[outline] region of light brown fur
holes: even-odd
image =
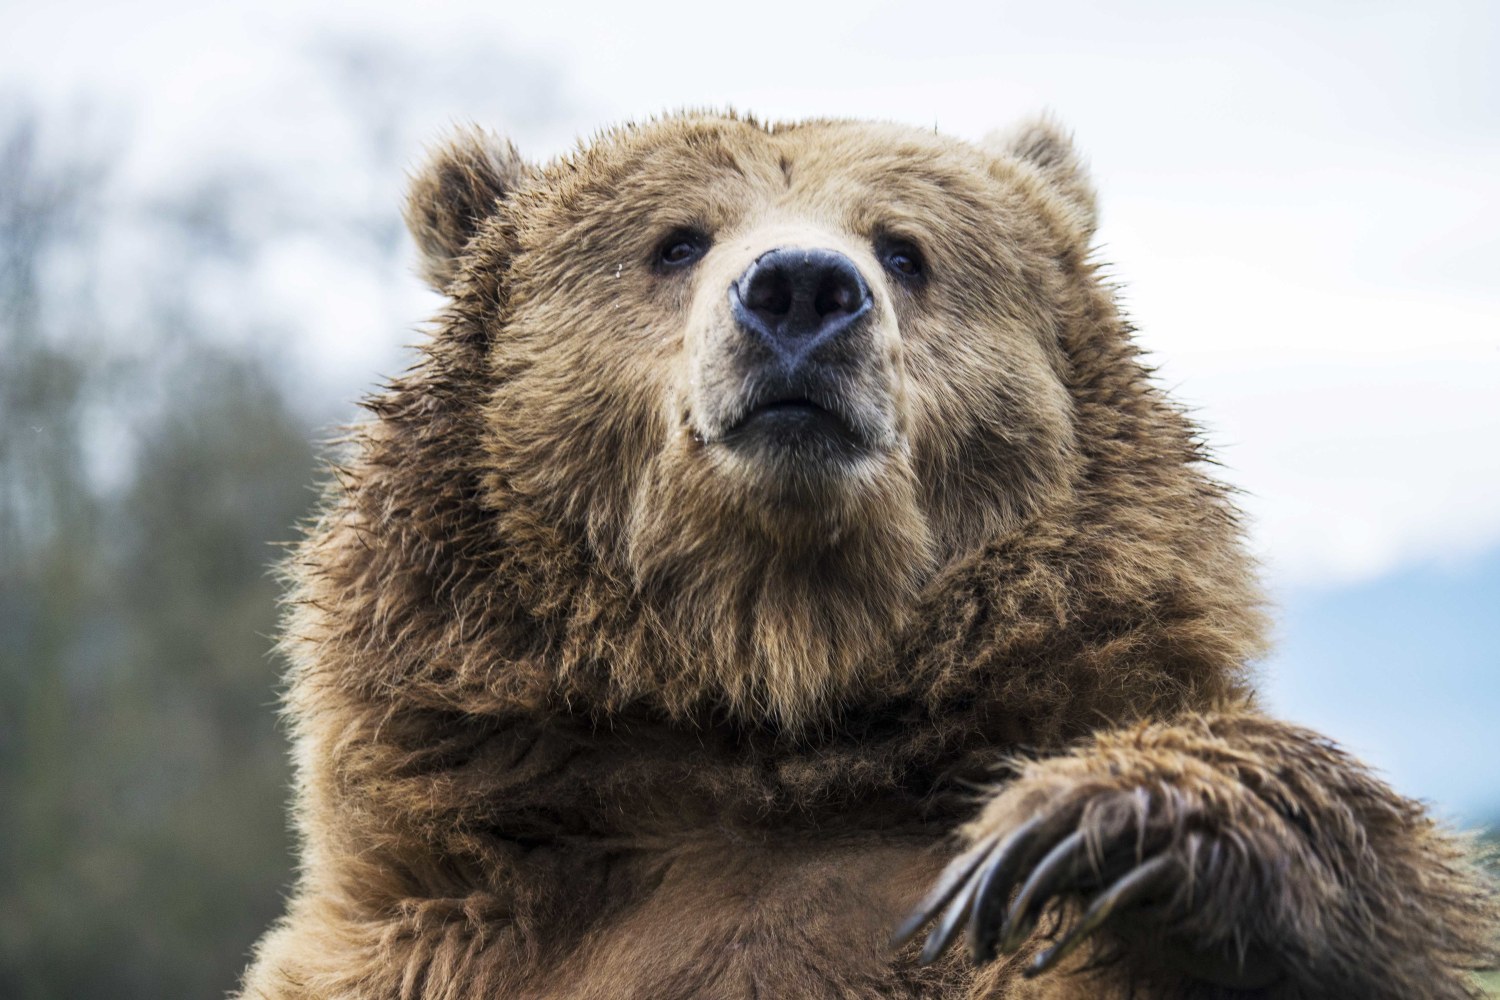
[[[288,629],[304,872],[286,918],[263,941],[245,981],[245,997],[959,997],[1214,996],[1181,957],[1237,943],[1273,957],[1283,978],[1265,996],[1465,997],[1462,968],[1493,959],[1495,898],[1458,843],[1322,739],[1257,715],[1245,668],[1262,646],[1258,600],[1227,491],[1206,476],[1194,428],[1155,388],[1089,255],[1094,195],[1066,138],[1044,121],[976,147],[902,127],[829,121],[770,127],[728,115],[686,114],[606,133],[570,157],[537,169],[483,133],[462,134],[416,178],[407,214],[431,281],[450,297],[420,364],[382,393],[294,562]],[[1116,955],[1099,973],[1019,979],[1015,958],[978,969],[956,955],[924,968],[887,938],[963,838],[974,841],[1051,810],[1103,840],[1127,827],[1164,852],[1212,840],[1225,848],[1193,869],[1203,890],[1100,936],[1097,952]],[[856,262],[876,296],[867,358],[850,380],[880,447],[845,477],[771,473],[717,445],[734,394],[723,289],[761,251],[776,245],[832,247]],[[888,229],[923,243],[932,280],[914,291],[883,278],[871,242]],[[690,224],[714,234],[713,250],[688,274],[656,275],[647,264],[663,233]]]

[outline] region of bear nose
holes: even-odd
[[[844,255],[831,250],[781,248],[763,254],[731,285],[732,308],[738,325],[770,347],[789,365],[821,344],[837,336],[870,310],[872,299],[867,285],[854,262]]]

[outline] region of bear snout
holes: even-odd
[[[817,349],[848,333],[871,311],[872,297],[868,286],[854,262],[843,254],[827,249],[780,248],[760,255],[730,287],[731,310],[741,331],[771,350],[790,375]]]
[[[876,298],[856,263],[848,255],[831,249],[784,247],[762,253],[728,286],[728,320],[704,360],[700,414],[712,430],[705,438],[766,457],[815,459],[855,459],[890,446],[894,426],[887,357],[877,348]]]

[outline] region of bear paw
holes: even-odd
[[[1038,952],[1022,972],[1029,978],[1048,972],[1087,942],[1094,941],[1106,955],[1124,958],[1148,974],[1181,977],[1241,991],[1259,989],[1277,982],[1282,972],[1263,949],[1248,943],[1228,911],[1253,903],[1236,887],[1253,885],[1252,839],[1219,832],[1205,807],[1166,782],[1123,788],[1116,782],[1079,781],[1076,775],[1055,774],[1045,783],[1031,779],[999,795],[970,829],[972,846],[945,869],[938,882],[896,932],[898,945],[913,939],[921,928],[937,919],[918,960],[924,965],[935,961],[965,928],[969,953],[977,965],[1020,950],[1051,907],[1057,914],[1050,947]]]

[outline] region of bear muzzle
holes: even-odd
[[[891,445],[889,373],[884,371],[872,326],[876,299],[853,259],[829,249],[778,248],[759,255],[727,289],[733,328],[720,344],[714,368],[720,376],[715,409],[721,431],[717,440],[729,447],[780,459],[852,460]]]

